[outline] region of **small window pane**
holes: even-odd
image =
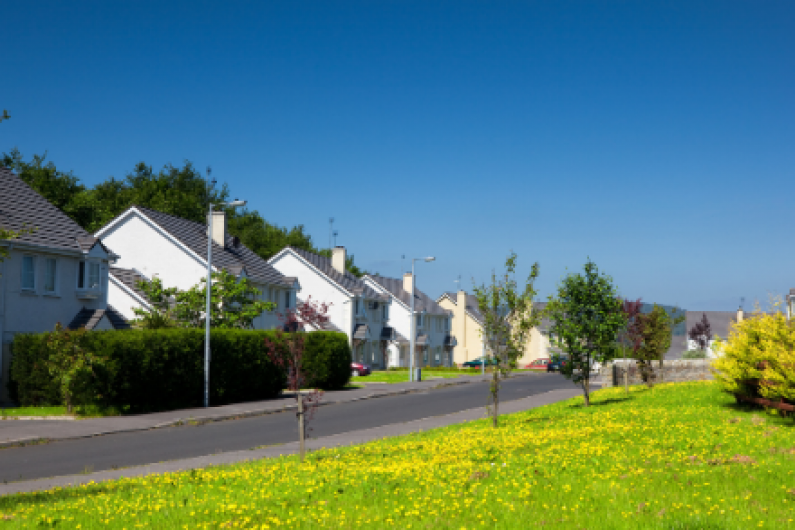
[[[31,256],[23,256],[22,265],[22,288],[28,290],[35,290],[35,259]]]
[[[285,308],[290,308],[290,292],[288,291],[286,292],[285,293]]]
[[[100,279],[99,269],[100,267],[98,263],[89,263],[89,279],[88,284],[90,288],[94,289],[99,287],[99,277]]]
[[[78,276],[78,288],[81,289],[85,287],[85,262],[80,261],[79,265]]]
[[[55,259],[47,259],[45,263],[45,283],[44,288],[45,292],[54,292],[56,289],[56,267],[57,263]]]

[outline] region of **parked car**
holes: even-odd
[[[361,376],[366,376],[371,374],[371,369],[369,366],[362,363],[352,362],[351,365],[352,376],[356,377]]]
[[[551,362],[551,359],[547,358],[540,358],[536,359],[524,367],[527,369],[543,371],[548,371],[548,366]]]
[[[469,368],[480,368],[484,363],[484,358],[486,366],[494,365],[498,364],[496,360],[490,357],[484,357],[482,356],[462,364],[462,367]]]
[[[557,359],[551,359],[549,364],[547,366],[547,372],[561,371],[562,366],[566,365],[569,359],[563,358],[559,358]]]

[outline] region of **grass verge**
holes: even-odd
[[[627,398],[622,387],[594,392],[593,406],[584,409],[579,398],[502,418],[500,429],[493,429],[484,420],[347,448],[313,452],[304,464],[291,457],[35,493],[0,498],[0,523],[9,528],[60,525],[72,528],[131,528],[137,526],[167,528],[361,528],[488,528],[693,529],[793,528],[795,497],[795,437],[793,421],[737,406],[711,382],[664,384],[650,390],[634,386]]]
[[[408,382],[409,375],[408,371],[373,371],[369,376],[352,377],[350,382],[357,383],[399,383]],[[429,371],[423,372],[422,376],[423,380],[438,378],[455,378],[470,375],[481,375],[464,371]]]
[[[66,407],[64,406],[46,406],[44,407],[26,407],[8,408],[0,409],[0,417],[6,417],[10,418],[28,416],[67,416]]]

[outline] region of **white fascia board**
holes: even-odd
[[[109,274],[109,280],[113,282],[115,286],[116,286],[122,290],[148,310],[152,309],[151,305],[144,299],[126,285],[120,281],[111,274]]]
[[[11,250],[15,249],[19,250],[42,253],[81,258],[85,256],[82,250],[77,249],[73,250],[29,243],[16,240],[0,240],[0,246],[7,247]]]
[[[291,249],[285,248],[267,261],[268,265],[274,263],[289,253],[293,257],[299,260],[299,262],[303,264],[341,292],[351,298],[355,298],[356,296],[330,278],[319,269]],[[280,271],[279,271],[282,276],[286,275]]]
[[[204,267],[207,267],[207,260],[194,252],[180,241],[165,230],[158,224],[152,220],[141,211],[134,207],[130,207],[129,210],[112,221],[95,234],[96,237],[100,237],[112,227],[114,227],[133,215],[137,216],[146,223],[167,240],[171,242],[188,255],[190,256]],[[219,267],[211,266],[215,273],[219,271]]]
[[[446,298],[452,303],[457,306],[457,301],[450,297],[448,293],[445,293],[437,299],[436,302],[438,304],[440,303],[442,299]]]

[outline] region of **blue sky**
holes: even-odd
[[[61,169],[73,171],[87,184],[125,175],[140,160],[157,167],[189,160],[201,168],[211,164],[214,175],[269,220],[282,225],[303,224],[319,246],[328,244],[328,217],[360,266],[392,276],[401,273],[401,257],[435,255],[437,262],[418,265],[418,286],[433,296],[455,288],[458,275],[467,289],[501,267],[510,249],[517,251],[524,275],[533,261],[541,263],[540,296],[551,294],[563,273],[579,270],[589,256],[614,279],[623,296],[705,310],[736,309],[741,296],[750,302],[795,287],[795,177],[795,4],[789,1],[573,2],[455,2],[4,2],[0,40],[3,70],[0,103],[13,117],[0,126],[0,152],[17,147],[27,156],[46,151]]]

